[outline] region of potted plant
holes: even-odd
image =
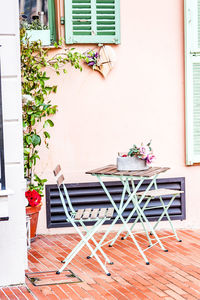
[[[27,19],[25,15],[24,14],[21,18],[21,26],[26,29],[27,37],[28,37],[30,42],[36,41],[40,40],[42,45],[44,46],[48,46],[51,44],[50,37],[50,30],[48,26],[43,24],[39,18],[39,17],[32,20],[31,24],[27,22]]]
[[[40,179],[37,175],[35,175],[35,179],[36,179],[38,183],[37,185],[31,184],[30,183],[26,192],[25,191],[25,196],[28,202],[28,204],[26,207],[26,215],[29,216],[30,220],[30,237],[31,241],[35,240],[38,221],[39,212],[41,208],[42,202],[41,204],[42,198],[42,194],[44,187],[44,183],[48,180],[44,179]]]
[[[51,118],[57,112],[57,105],[53,105],[50,98],[52,93],[56,93],[57,89],[57,85],[49,85],[48,82],[50,78],[46,72],[46,68],[51,68],[59,75],[61,69],[66,74],[65,64],[69,63],[77,69],[82,70],[80,63],[84,56],[73,49],[65,49],[64,53],[58,53],[52,57],[49,56],[49,49],[43,49],[42,44],[40,40],[33,42],[27,37],[25,28],[21,26],[20,33],[21,63],[22,104],[23,128],[24,158],[24,175],[27,181],[27,190],[25,195],[28,201],[28,205],[26,208],[26,213],[30,216],[31,234],[31,240],[36,236],[36,228],[39,210],[41,209],[41,201],[43,196],[44,186],[47,181],[46,179],[41,179],[36,172],[36,167],[37,163],[40,158],[39,153],[39,147],[43,144],[48,148],[49,144],[50,134],[47,128],[55,126]],[[56,43],[54,47],[58,47]]]
[[[145,147],[142,142],[141,147],[139,147],[134,144],[132,148],[130,148],[129,152],[125,154],[119,154],[117,158],[117,169],[120,171],[126,171],[143,170],[148,169],[155,157],[153,154],[153,151],[151,147],[151,140]]]
[[[24,155],[24,167],[25,177],[27,181],[27,189],[25,193],[25,196],[28,202],[26,209],[26,215],[28,215],[30,219],[30,237],[32,241],[35,239],[39,212],[41,208],[41,201],[43,196],[44,185],[47,180],[45,179],[41,179],[35,172],[35,167],[38,159],[40,158],[38,152],[38,148],[41,144],[43,138],[45,143],[48,148],[47,138],[51,138],[49,134],[45,129],[47,124],[52,127],[54,125],[52,120],[51,120],[45,116],[50,116],[56,113],[57,107],[50,104],[46,104],[43,97],[39,99],[39,94],[37,99],[29,95],[22,95],[23,126]],[[41,123],[42,127],[36,126],[36,122]],[[45,119],[44,121],[41,119]]]

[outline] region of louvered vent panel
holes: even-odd
[[[193,63],[193,140],[194,142],[193,143],[194,155],[200,157],[200,63]]]
[[[76,210],[84,208],[99,208],[112,206],[105,193],[99,183],[81,183],[79,184],[67,184],[67,186],[71,200],[75,209]],[[58,190],[56,185],[46,185],[46,200],[47,222],[47,228],[61,227],[72,226],[66,220],[66,218],[59,196]],[[185,219],[185,196],[186,195],[182,194],[176,198],[169,210],[169,213],[172,219],[182,220]],[[185,183],[184,178],[166,178],[157,180],[158,188],[168,188],[180,190],[185,190]],[[120,202],[122,191],[122,185],[118,180],[113,182],[105,182],[108,189],[117,205],[118,207]],[[162,213],[162,209],[159,208],[155,209],[146,211],[146,215],[152,220],[157,220],[161,213]],[[126,218],[133,208],[132,204],[129,204],[123,214]],[[160,205],[159,199],[153,199],[149,204],[153,206]],[[147,180],[141,185],[140,191],[145,190],[149,181]],[[162,197],[166,205],[169,202],[170,196]],[[130,220],[132,223],[136,216],[136,215]],[[115,212],[112,220],[117,216]],[[141,205],[142,207],[144,205],[145,201],[143,201]],[[107,223],[111,223],[108,220]],[[127,200],[127,194],[126,197]]]
[[[91,14],[92,16],[91,5],[91,1],[93,0],[72,0],[72,17],[73,31],[73,35],[80,35],[91,36],[92,32],[92,21]]]

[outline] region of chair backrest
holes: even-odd
[[[63,194],[61,190],[61,186],[62,186],[64,191],[65,197],[67,201],[69,207],[72,212],[75,213],[75,211],[73,207],[70,199],[69,194],[66,187],[64,183],[64,178],[63,174],[59,174],[61,173],[61,166],[59,165],[58,164],[54,170],[53,169],[54,176],[58,179],[56,180],[59,191],[60,196],[62,204],[66,214],[68,215],[69,214],[67,208]]]

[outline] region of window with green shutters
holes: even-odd
[[[185,94],[186,102],[185,106],[186,116],[186,165],[192,165],[195,163],[200,163],[200,0],[185,0]]]
[[[109,43],[120,44],[120,0],[65,0],[65,38],[67,44],[80,43]]]

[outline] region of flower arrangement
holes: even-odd
[[[89,50],[84,53],[85,57],[84,59],[85,59],[86,64],[94,70],[98,71],[106,78],[109,73],[113,68],[115,64],[116,60],[116,55],[113,48],[112,47],[107,45],[105,46],[102,44],[97,45],[99,46],[98,50],[96,51],[93,49]]]
[[[27,199],[30,206],[35,207],[33,206],[37,206],[41,203],[41,199],[42,199],[40,194],[35,190],[29,190],[25,192],[25,196]]]
[[[139,147],[134,144],[132,148],[130,148],[129,152],[126,154],[122,154],[121,157],[129,157],[127,156],[134,157],[134,156],[139,158],[146,161],[146,164],[151,164],[155,158],[153,151],[151,147],[151,140],[145,147],[142,142],[140,147]]]
[[[87,52],[85,58],[85,62],[86,62],[88,66],[92,67],[94,70],[98,65],[98,61],[99,53],[93,50],[91,50]]]

